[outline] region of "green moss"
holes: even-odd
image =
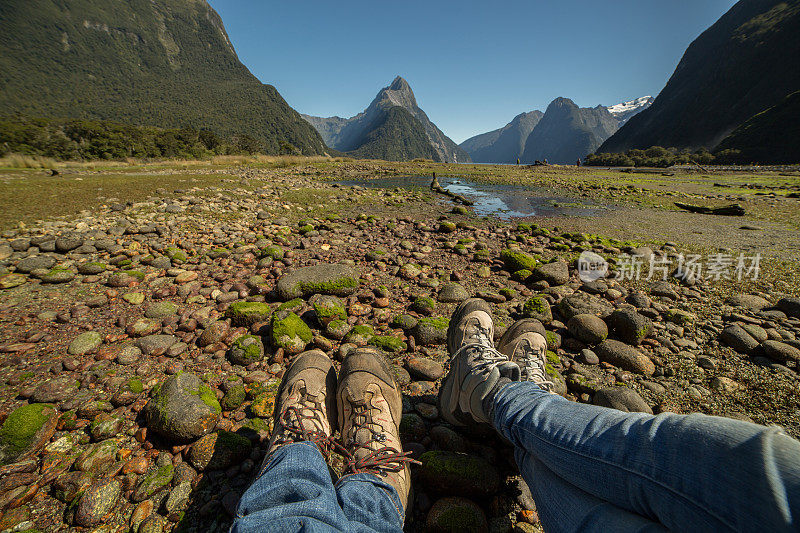
[[[526,269],[522,269],[512,273],[511,277],[513,280],[522,282],[528,279],[532,274],[531,270]]]
[[[297,286],[301,293],[306,294],[320,293],[321,294],[339,294],[358,287],[360,280],[352,277],[347,276],[327,282],[300,282]]]
[[[527,270],[532,271],[536,267],[537,261],[533,256],[519,250],[511,249],[504,249],[500,255],[500,259],[504,262],[506,269],[510,272],[516,272],[520,270]]]
[[[176,263],[183,263],[187,261],[188,257],[186,253],[182,250],[176,247],[168,247],[165,251],[165,255],[172,261]]]
[[[540,318],[550,314],[550,307],[548,302],[542,297],[538,296],[534,296],[526,301],[523,307],[523,316],[528,317]]]
[[[233,324],[241,326],[249,326],[257,322],[265,321],[272,311],[268,304],[260,302],[252,302],[238,301],[232,303],[226,311],[225,316],[232,319]]]
[[[142,381],[137,377],[133,377],[128,380],[128,387],[130,391],[136,394],[142,393],[144,389]]]
[[[560,365],[561,363],[560,359],[556,353],[550,350],[547,350],[546,355],[547,360],[549,364],[554,365]]]
[[[18,456],[26,451],[34,442],[35,437],[53,413],[53,406],[49,404],[28,404],[15,409],[8,417],[0,428],[0,464],[6,464],[15,460]]]
[[[131,277],[135,278],[139,281],[143,281],[145,277],[145,275],[143,272],[135,270],[123,270],[122,272],[127,275]]]
[[[374,336],[369,340],[369,344],[373,345],[385,351],[396,353],[405,351],[407,348],[407,344],[400,339],[390,335],[385,336]]]
[[[211,388],[204,384],[201,384],[198,390],[194,392],[204,403],[215,411],[215,412],[220,413],[222,409],[218,400],[215,392]]]
[[[233,363],[240,364],[246,366],[252,363],[260,361],[264,356],[262,342],[260,337],[253,335],[244,335],[239,337],[232,343],[231,352],[231,359]]]
[[[420,318],[418,321],[419,325],[424,326],[428,326],[436,329],[445,330],[449,327],[449,319],[441,317],[427,317],[425,318]]]
[[[306,303],[300,298],[296,298],[283,303],[281,303],[277,308],[278,311],[288,310],[293,311],[301,308]]]
[[[518,294],[516,290],[511,288],[503,288],[498,291],[498,292],[508,300],[513,300],[517,295]]]
[[[262,250],[262,257],[270,257],[274,260],[279,260],[283,259],[284,255],[284,250],[280,247],[276,245],[270,245]]]
[[[243,384],[237,384],[229,388],[227,392],[223,397],[220,403],[222,408],[227,411],[233,410],[239,407],[245,401],[246,395],[246,390]]]
[[[282,345],[281,339],[290,339],[299,338],[306,343],[310,342],[312,338],[312,332],[306,323],[298,316],[290,311],[285,317],[273,319],[272,328],[272,337],[278,346]]]
[[[299,228],[298,232],[302,235],[304,235],[310,232],[315,230],[314,226],[310,224],[308,224]]]
[[[331,297],[320,300],[314,303],[313,307],[318,317],[325,321],[336,319],[340,319],[341,320],[346,319],[347,315],[344,304],[335,300]]]

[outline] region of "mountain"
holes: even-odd
[[[779,103],[790,94],[800,89],[800,0],[741,0],[695,40],[687,49],[669,81],[650,107],[632,118],[599,148],[598,152],[621,152],[629,149],[656,146],[683,148],[715,147],[736,128],[755,115]]]
[[[530,112],[520,114],[502,128],[472,137],[459,145],[462,149],[468,153],[472,161],[483,163],[514,163],[522,154],[525,148],[525,143],[529,135],[539,122],[543,115],[541,111],[535,110]]]
[[[391,85],[380,90],[366,110],[351,118],[331,117],[327,118],[305,115],[301,116],[317,130],[328,145],[337,150],[350,153],[358,157],[400,160],[419,158],[431,158],[437,161],[452,162],[470,162],[469,156],[431,122],[427,115],[418,105],[412,89],[406,80],[398,76],[393,81]],[[424,132],[424,137],[420,137],[420,131]]]
[[[541,119],[526,139],[524,151],[521,158],[522,163],[532,163],[537,160],[546,160],[550,163],[574,164],[577,159],[595,151],[601,143],[617,131],[618,119],[611,114],[606,107],[580,108],[572,100],[565,98],[556,98],[549,105]]]
[[[800,92],[798,91],[788,96],[778,104],[752,117],[737,128],[718,145],[717,153],[722,156],[725,150],[735,150],[739,153],[728,154],[726,159],[736,163],[747,164],[754,162],[774,164],[796,163],[800,162]]]
[[[254,138],[268,154],[290,149],[288,142],[306,154],[322,154],[326,149],[320,135],[288,105],[273,86],[262,84],[239,60],[219,16],[205,0],[129,0],[122,2],[101,2],[90,0],[3,0],[0,4],[0,117],[18,113],[35,117],[107,120],[141,126],[208,128],[225,137],[247,135]]]
[[[632,117],[651,106],[655,98],[651,96],[644,96],[630,101],[617,104],[606,108],[614,117],[618,119],[618,126],[620,127]]]

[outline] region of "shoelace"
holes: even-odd
[[[484,345],[488,347],[492,345],[492,339],[489,338],[489,328],[481,325],[479,319],[473,318],[474,323],[472,332],[467,338],[474,341],[474,343]]]
[[[352,450],[341,449],[337,443],[337,451],[343,452],[347,461],[345,472],[350,474],[363,473],[368,473],[385,477],[390,473],[401,471],[405,467],[405,463],[414,464],[422,464],[410,457],[411,452],[401,452],[390,446],[383,446],[373,450],[369,447],[376,442],[383,444],[386,440],[386,435],[373,429],[370,425],[375,423],[371,411],[376,408],[366,404],[353,406],[353,424],[350,430],[352,435],[349,443],[353,446]],[[355,443],[355,436],[362,428],[370,432],[370,438],[364,443]],[[360,449],[366,449],[370,452],[359,460],[355,457]]]
[[[333,447],[334,440],[320,429],[308,430],[303,422],[308,421],[315,422],[321,425],[318,415],[321,411],[320,407],[312,401],[313,407],[306,406],[299,408],[293,406],[286,409],[283,413],[279,420],[284,433],[276,440],[276,444],[288,444],[300,441],[306,441],[314,443],[320,450],[323,455],[328,458]],[[304,409],[314,413],[314,416],[303,414]],[[317,427],[317,424],[312,424],[312,427]]]
[[[524,355],[523,378],[528,381],[532,381],[541,387],[552,392],[554,386],[553,382],[549,380],[546,371],[545,355],[534,349],[528,339],[520,341],[526,343],[522,346]]]

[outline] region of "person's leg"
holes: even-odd
[[[231,529],[233,533],[287,532],[302,531],[341,531],[350,530],[350,524],[342,510],[323,455],[312,442],[299,442],[281,447],[268,458],[259,476],[243,495],[238,505],[235,520]]]
[[[388,532],[402,530],[410,486],[408,463],[413,461],[402,449],[399,433],[399,425],[402,415],[402,398],[385,354],[376,348],[364,347],[357,349],[343,361],[336,398],[343,446],[350,458],[345,474],[337,484],[339,501],[345,515],[354,524],[358,524],[375,531]]]
[[[402,531],[403,527],[405,512],[400,496],[397,491],[392,485],[376,475],[367,473],[344,475],[336,484],[339,504],[344,514],[350,522],[352,531],[374,531],[378,533],[390,533]]]
[[[256,480],[240,499],[231,531],[237,532],[288,531],[341,531],[350,529],[349,522],[342,511],[322,452],[329,449],[332,430],[336,422],[336,407],[333,395],[336,385],[336,376],[330,359],[320,350],[312,350],[298,355],[286,371],[276,397],[273,419],[275,426],[263,464]]]
[[[547,393],[530,381],[505,385],[496,393],[491,409],[495,428],[523,452],[520,467],[524,472],[535,470],[535,465],[526,465],[529,460],[538,461],[560,478],[585,492],[629,511],[657,520],[672,530],[687,531],[751,530],[786,531],[800,529],[800,443],[774,427],[765,427],[741,421],[698,414],[682,415],[667,413],[656,416],[639,413],[624,413],[613,409],[571,402],[559,396]]]
[[[518,446],[515,451],[515,457],[523,477],[529,484],[541,522],[548,533],[566,533],[579,531],[583,533],[606,533],[610,532],[643,533],[662,533],[668,531],[664,526],[637,514],[626,511],[602,499],[585,492],[560,478],[533,455]]]

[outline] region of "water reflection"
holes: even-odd
[[[593,216],[602,208],[586,200],[554,195],[552,191],[539,187],[480,183],[462,178],[439,177],[438,181],[442,187],[449,191],[463,196],[474,202],[473,210],[479,216],[494,216],[503,220],[536,216],[557,216],[561,215],[582,216]],[[383,188],[428,189],[431,179],[429,177],[408,176],[358,180],[343,180],[338,183],[350,186],[356,185],[372,188]]]

